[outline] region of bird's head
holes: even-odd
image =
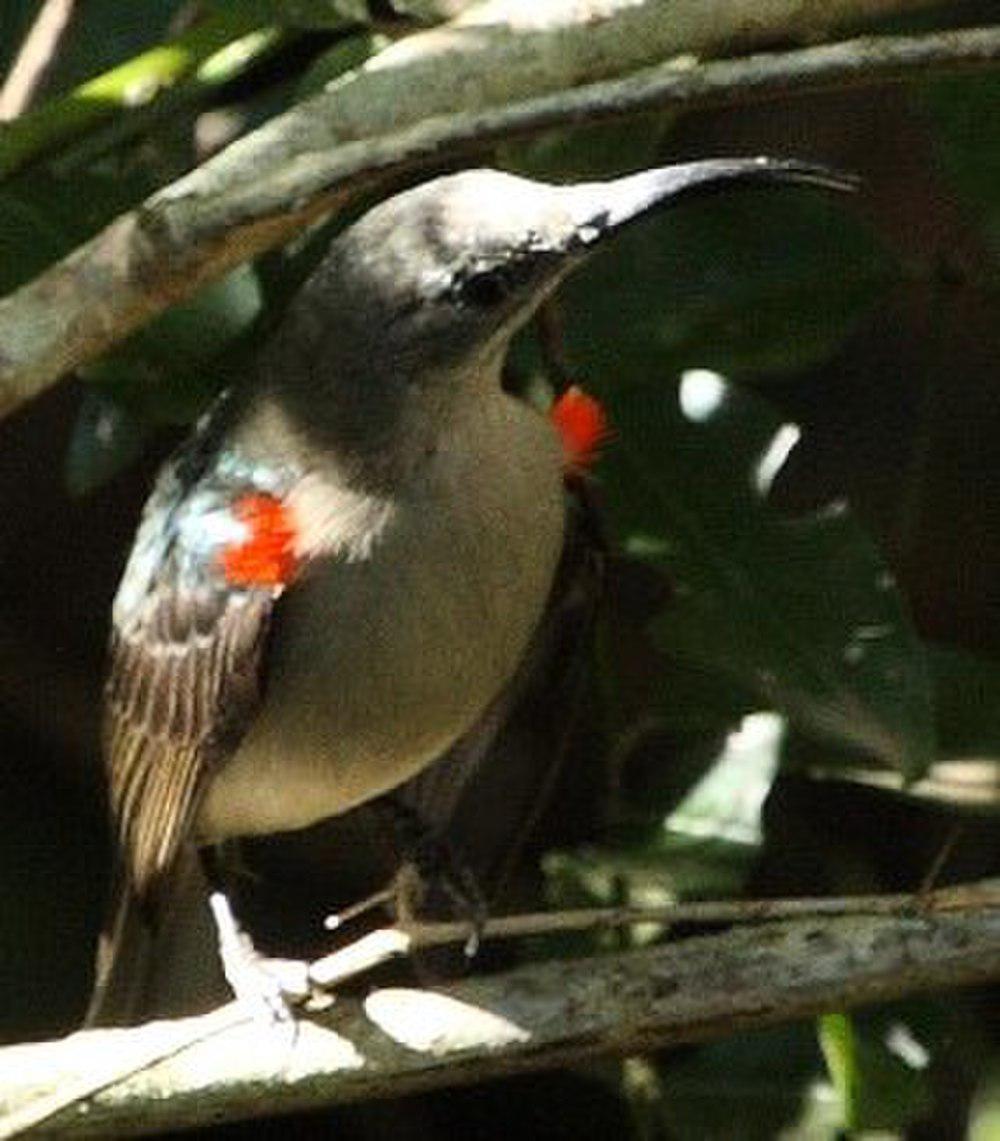
[[[825,168],[803,162],[765,158],[707,159],[662,167],[608,181],[555,186],[488,169],[470,170],[432,180],[380,203],[339,236],[294,305],[284,332],[283,363],[294,357],[296,366],[286,372],[295,383],[313,378],[305,387],[311,400],[329,392],[344,414],[387,432],[402,408],[424,404],[440,415],[459,393],[473,393],[498,382],[500,365],[511,338],[566,275],[623,228],[676,201],[739,184],[806,183],[843,191],[854,182]]]
[[[555,186],[488,169],[475,169],[436,179],[382,202],[342,236],[332,248],[327,268],[347,304],[365,317],[364,340],[382,346],[398,360],[402,357],[413,371],[495,357],[567,273],[626,226],[673,201],[740,183],[803,182],[841,190],[852,184],[841,175],[806,163],[762,158],[699,161],[659,168],[609,181]]]

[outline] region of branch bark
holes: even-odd
[[[98,1136],[110,1138],[434,1088],[571,1063],[598,1055],[625,1054],[697,1041],[827,1011],[1000,977],[1000,907],[968,912],[932,912],[911,916],[848,916],[770,924],[603,958],[535,964],[493,977],[470,979],[430,991],[396,987],[371,990],[364,998],[342,997],[326,1015],[302,1022],[293,1041],[277,1027],[253,1021],[234,1004],[199,1018],[122,1030],[85,1031],[55,1042],[0,1048],[0,1139],[14,1136],[19,1128],[46,1121],[46,1137]],[[47,1112],[73,1092],[95,1091],[102,1091],[47,1120]],[[109,1086],[114,1074],[132,1075]]]
[[[705,5],[693,0],[561,0],[538,9],[526,0],[491,0],[444,26],[397,43],[324,93],[273,120],[125,215],[34,281],[0,302],[0,415],[36,395],[67,371],[96,357],[164,309],[240,263],[287,239],[301,226],[335,209],[357,192],[392,176],[470,154],[503,139],[564,125],[671,107],[695,107],[845,83],[886,81],[936,68],[982,65],[1000,59],[1000,28],[923,37],[860,40],[834,46],[692,66],[691,61],[662,64],[678,53],[744,49],[777,39],[811,38],[865,17],[922,6],[925,0],[840,0],[822,5],[802,5],[800,0],[733,0],[725,5]],[[614,81],[607,80],[659,62],[661,66]]]

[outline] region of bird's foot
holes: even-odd
[[[478,951],[488,913],[487,903],[475,875],[456,853],[453,847],[439,837],[428,833],[411,850],[408,859],[402,864],[395,878],[393,899],[398,920],[404,927],[408,920],[416,919],[429,902],[433,905],[437,896],[452,915],[469,923],[469,935],[464,946],[465,956],[471,959]]]
[[[218,935],[219,951],[225,977],[237,999],[268,1023],[287,1026],[294,1032],[296,1009],[317,1009],[317,999],[309,980],[309,964],[305,961],[267,956],[258,951],[249,935],[243,930],[235,916],[226,895],[219,890],[210,895],[210,904]]]
[[[321,989],[324,984],[315,982],[321,976],[324,980],[330,971],[338,978],[352,976],[390,959],[419,949],[406,941],[423,922],[442,913],[468,923],[468,934],[464,947],[465,957],[472,958],[478,951],[488,913],[486,899],[471,868],[441,834],[428,826],[411,807],[389,796],[383,800],[394,832],[395,848],[403,859],[392,880],[385,888],[327,917],[324,924],[328,930],[341,930],[355,920],[383,907],[395,919],[395,929],[370,930],[357,941],[358,954],[347,955],[354,943],[336,950],[326,958],[334,964],[329,969],[325,966],[313,976],[314,984]]]

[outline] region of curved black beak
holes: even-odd
[[[655,210],[680,199],[723,190],[735,185],[755,185],[771,183],[805,184],[839,192],[854,192],[860,183],[857,178],[820,165],[797,160],[765,157],[709,159],[651,169],[610,181],[587,183],[561,189],[569,198],[569,207],[575,226],[574,246],[588,248]]]

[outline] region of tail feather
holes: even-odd
[[[157,900],[155,917],[139,902],[126,875],[119,873],[114,881],[107,922],[98,945],[94,986],[85,1020],[85,1026],[127,1026],[161,1018],[181,1017],[208,1011],[231,997],[220,966],[216,935],[208,905],[208,885],[197,851],[191,846],[182,851]]]

